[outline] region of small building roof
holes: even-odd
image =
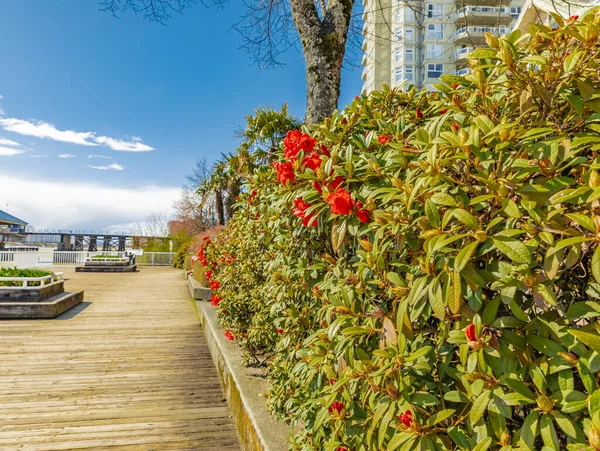
[[[29,225],[28,224],[28,223],[1,210],[0,211],[0,224],[16,225],[23,226]]]

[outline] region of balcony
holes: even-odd
[[[455,32],[455,44],[468,44],[475,47],[485,45],[485,33],[490,33],[494,35],[502,35],[510,33],[511,29],[510,27],[502,26],[498,27],[480,26],[465,26],[457,29]]]
[[[459,76],[465,76],[471,73],[471,69],[469,68],[464,68],[457,70],[456,75]]]
[[[456,62],[457,64],[466,62],[467,55],[474,50],[474,48],[470,46],[469,47],[461,48],[456,50]]]
[[[492,26],[505,25],[509,25],[513,18],[510,12],[510,8],[502,6],[481,6],[466,6],[458,9],[454,15],[454,19],[457,27],[472,25]]]

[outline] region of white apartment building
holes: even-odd
[[[418,88],[433,89],[432,85],[439,82],[439,77],[444,74],[461,75],[468,73],[466,57],[473,48],[485,45],[484,33],[489,32],[498,35],[511,33],[524,0],[364,0],[363,26],[363,94],[380,89],[383,84],[391,86],[414,85]]]

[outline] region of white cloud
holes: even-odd
[[[135,137],[130,141],[126,141],[104,136],[97,136],[95,132],[79,132],[71,130],[59,130],[52,124],[41,121],[31,121],[13,118],[0,118],[0,126],[5,130],[23,135],[63,142],[86,146],[101,146],[108,147],[116,151],[139,152],[146,152],[154,150],[154,148],[142,142],[139,138]]]
[[[91,154],[87,156],[90,159],[95,158],[99,158],[112,160],[113,158],[109,156],[100,155],[96,154]]]
[[[104,166],[100,166],[86,165],[90,168],[98,170],[108,170],[123,171],[124,167],[118,164],[114,163]]]
[[[0,118],[0,126],[5,130],[27,136],[31,136],[43,139],[50,139],[55,141],[64,142],[87,146],[98,146],[97,143],[90,141],[95,135],[91,132],[78,132],[70,130],[58,130],[54,125],[40,121],[29,121],[12,118]]]
[[[0,115],[4,115],[5,113],[1,106],[1,103],[0,105]],[[0,97],[0,101],[3,100],[3,96],[1,94]]]
[[[170,216],[174,214],[173,203],[180,198],[181,188],[160,186],[124,187],[109,187],[91,183],[71,181],[67,182],[38,180],[27,177],[21,177],[0,173],[0,205],[10,204],[10,213],[28,222],[37,229],[78,229],[113,230],[118,226],[142,221],[151,213],[160,213]]]
[[[58,157],[61,158],[65,159],[76,158],[76,156],[72,154],[59,154]]]
[[[46,158],[47,156],[48,155],[36,154],[29,154],[30,158]]]
[[[0,157],[6,157],[13,156],[25,153],[25,150],[6,147],[0,146]]]
[[[99,136],[94,138],[97,143],[102,144],[116,151],[139,152],[147,152],[155,149],[145,144],[140,141],[135,139],[130,142],[115,139],[103,136]]]
[[[14,141],[1,137],[0,138],[0,145],[5,146],[15,146],[20,147],[20,144]]]

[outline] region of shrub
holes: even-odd
[[[173,260],[173,267],[176,268],[182,269],[186,267],[186,257],[190,255],[189,248],[191,244],[191,241],[184,243],[178,248]]]
[[[249,360],[269,360],[270,408],[276,416],[304,427],[292,440],[292,448],[306,450],[339,450],[551,449],[600,450],[600,392],[597,375],[600,370],[600,229],[600,18],[596,8],[580,20],[558,21],[558,29],[532,25],[532,39],[520,38],[518,31],[505,38],[487,37],[489,47],[471,53],[471,76],[445,76],[436,93],[385,89],[354,101],[347,109],[310,130],[289,132],[283,144],[279,162],[256,172],[227,231],[206,248],[220,320],[228,336],[243,348]]]

